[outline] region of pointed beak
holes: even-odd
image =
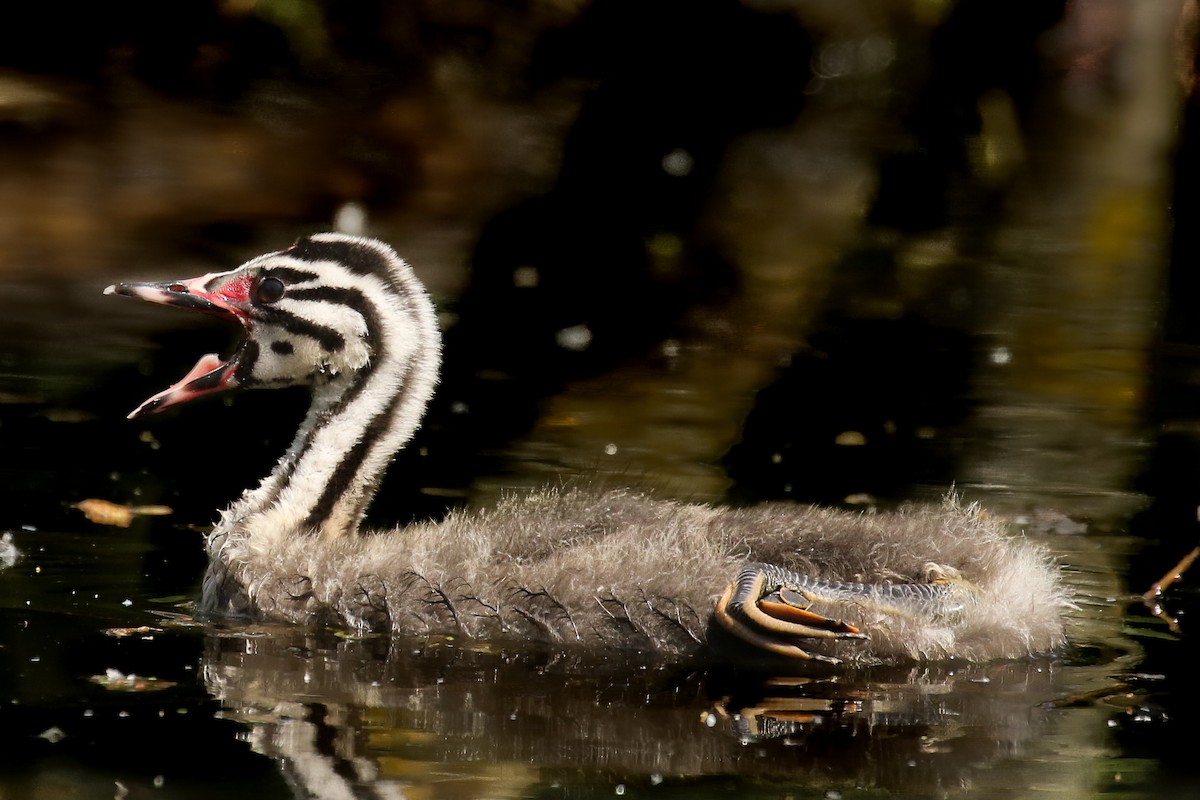
[[[104,289],[104,294],[133,297],[150,302],[204,313],[228,319],[244,320],[246,316],[244,311],[232,305],[219,295],[204,291],[203,284],[208,276],[181,281],[125,283],[114,284]]]
[[[244,309],[230,303],[222,296],[205,291],[202,287],[205,277],[182,281],[154,283],[122,283],[109,286],[104,290],[104,294],[132,297],[155,303],[198,312],[239,322],[249,330],[250,320]],[[149,398],[128,415],[130,419],[138,418],[198,397],[236,387],[239,381],[237,375],[241,349],[225,361],[215,353],[205,354],[183,378],[165,390]]]

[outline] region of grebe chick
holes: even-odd
[[[1007,659],[1050,651],[1064,643],[1062,612],[1068,601],[1057,567],[1044,549],[1006,532],[1002,522],[956,500],[884,514],[852,513],[792,504],[727,509],[655,499],[634,492],[551,489],[505,500],[491,510],[452,512],[446,519],[385,531],[360,532],[359,524],[390,459],[415,433],[435,386],[440,360],[440,337],[432,303],[409,266],[381,241],[330,233],[303,238],[286,250],[260,256],[233,270],[175,282],[116,284],[105,291],[238,321],[246,339],[228,360],[206,354],[182,380],[137,407],[135,418],[207,394],[238,387],[312,386],[313,403],[293,442],[270,475],[226,509],[207,538],[209,561],[200,602],[201,611],[404,634],[441,632],[685,653],[725,649],[748,659],[765,651],[798,659],[865,662],[898,659]]]

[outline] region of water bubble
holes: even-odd
[[[662,170],[673,177],[684,177],[691,173],[694,167],[694,157],[687,151],[681,148],[676,148],[664,155],[661,161]]]
[[[365,208],[360,204],[353,202],[347,202],[338,208],[334,215],[333,224],[336,231],[352,235],[363,235],[366,229],[367,217]]]
[[[514,270],[512,278],[515,288],[528,289],[536,288],[539,284],[540,276],[538,269],[533,266],[526,265],[518,267]]]
[[[555,335],[556,344],[563,349],[579,352],[586,350],[591,344],[593,335],[589,327],[585,324],[579,324],[559,330]]]

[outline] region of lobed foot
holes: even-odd
[[[738,638],[757,647],[788,657],[837,664],[841,659],[807,651],[798,645],[795,640],[809,638],[866,639],[867,635],[846,622],[829,618],[809,610],[812,603],[821,598],[820,583],[809,578],[769,564],[748,563],[717,602],[714,616],[723,627]]]
[[[725,629],[745,642],[768,651],[795,658],[840,664],[840,659],[806,651],[797,641],[807,639],[866,639],[867,635],[851,624],[824,616],[809,609],[817,601],[854,604],[895,615],[942,620],[951,619],[970,605],[977,590],[952,568],[931,563],[926,566],[926,576],[924,582],[876,584],[823,580],[768,563],[753,562],[745,565],[716,604],[715,618]]]

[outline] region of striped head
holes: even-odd
[[[408,265],[387,245],[376,240],[328,233],[303,238],[286,250],[257,257],[235,269],[184,280],[153,283],[123,283],[108,287],[104,293],[135,297],[154,303],[192,310],[240,323],[246,335],[238,349],[226,360],[215,354],[205,354],[181,380],[143,403],[129,415],[132,419],[208,394],[234,388],[346,384],[375,364],[399,365],[423,357],[422,373],[437,372],[439,339],[431,305]]]

